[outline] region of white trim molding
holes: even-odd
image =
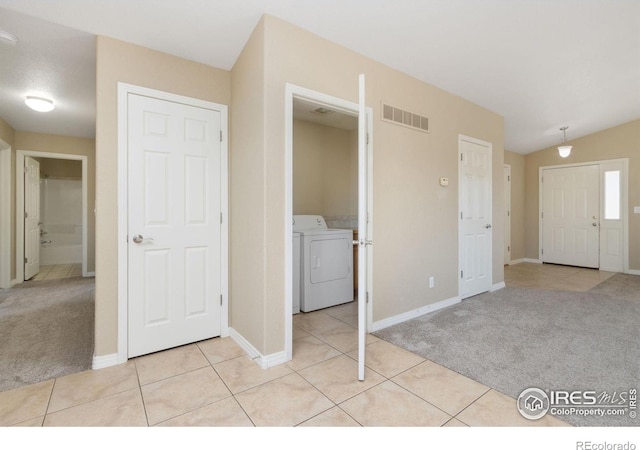
[[[457,296],[449,299],[434,303],[423,307],[381,320],[373,323],[369,330],[371,332],[378,331],[389,327],[439,310],[456,304],[461,302],[461,298]]]
[[[628,274],[635,275],[640,275],[640,270],[633,269],[629,269],[626,273]]]
[[[524,257],[523,262],[530,263],[538,264],[542,264],[542,260],[533,258],[525,258]]]
[[[506,287],[506,285],[504,281],[501,282],[493,284],[489,292],[493,292],[497,291]]]
[[[94,355],[92,361],[92,369],[95,370],[101,369],[113,366],[119,364],[118,353],[108,354],[109,355],[98,356]]]
[[[11,179],[11,147],[4,141],[0,139],[0,205],[3,205],[0,209],[0,289],[8,288],[12,286],[11,273]]]
[[[229,337],[235,341],[247,354],[250,359],[258,364],[260,368],[265,369],[279,365],[288,362],[287,355],[285,351],[278,352],[270,355],[262,355],[253,345],[234,329],[230,327],[229,330]]]
[[[519,264],[525,262],[526,262],[525,258],[521,258],[519,259],[511,260],[508,265],[510,266]]]

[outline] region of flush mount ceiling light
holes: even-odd
[[[568,128],[568,126],[566,126],[559,129],[563,132],[563,145],[559,146],[558,148],[559,156],[563,158],[565,158],[569,156],[573,147],[570,145],[565,145],[566,141],[566,131]]]
[[[16,46],[16,45],[18,41],[17,37],[10,33],[3,30],[0,30],[0,43],[10,46]]]
[[[48,112],[54,109],[54,104],[52,100],[40,97],[32,96],[27,96],[25,100],[26,105],[36,111],[41,112]]]

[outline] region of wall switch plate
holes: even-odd
[[[447,177],[441,177],[439,180],[440,185],[443,186],[448,186],[449,181]]]
[[[634,214],[640,214],[640,206],[634,206]]]
[[[434,278],[432,275],[429,279],[429,288],[433,288],[434,286]]]

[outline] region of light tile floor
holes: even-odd
[[[591,269],[550,264],[521,263],[514,265],[508,265],[504,267],[505,285],[513,287],[532,288],[554,290],[579,291],[587,291],[614,275],[614,272],[599,271],[598,269]]]
[[[82,276],[82,264],[62,264],[58,265],[50,265],[40,266],[39,272],[31,280],[45,280],[69,278]]]
[[[372,336],[368,335],[367,364],[364,381],[357,381],[357,364],[356,303],[351,303],[328,309],[294,316],[294,335],[293,358],[290,363],[263,370],[230,338],[217,338],[133,359],[124,364],[99,370],[83,372],[0,393],[0,426],[276,426],[496,426],[567,426],[564,422],[549,416],[535,422],[522,418],[516,408],[515,400],[446,368]]]
[[[477,382],[371,335],[367,337],[365,381],[357,381],[357,304],[351,303],[319,311],[294,315],[293,358],[289,363],[263,370],[230,338],[217,338],[133,359],[124,364],[100,370],[83,372],[0,393],[0,426],[368,426],[567,426],[564,422],[549,416],[534,422],[522,418],[516,408],[515,400]],[[505,285],[548,289],[587,290],[614,274],[590,269],[524,263],[505,267]],[[54,266],[44,276],[70,276],[78,268]]]

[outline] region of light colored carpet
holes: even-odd
[[[94,279],[81,277],[55,280],[29,281],[5,290],[0,290],[0,391],[11,389],[90,369],[94,344]]]
[[[617,274],[587,292],[572,292],[508,287],[495,292],[478,295],[450,307],[376,332],[376,336],[422,356],[514,398],[529,386],[548,390],[593,390],[611,393],[640,388],[640,276]],[[639,426],[640,419],[631,419],[628,414],[623,417],[595,417],[563,416],[563,420],[578,426]]]

